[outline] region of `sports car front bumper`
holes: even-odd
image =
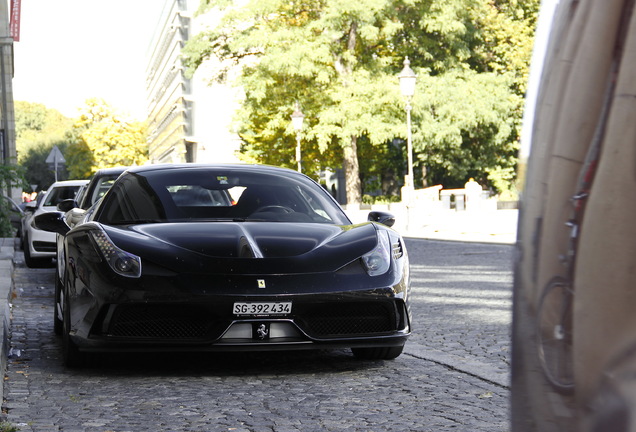
[[[113,303],[103,305],[85,337],[76,332],[71,335],[75,343],[83,350],[115,351],[176,350],[221,351],[299,349],[349,347],[399,346],[404,344],[411,331],[410,317],[406,303],[401,298],[392,296],[389,288],[382,296],[376,288],[368,292],[296,295],[292,297],[293,308],[290,314],[279,316],[256,315],[248,316],[237,316],[232,313],[232,306],[237,297],[217,297],[207,302],[149,303],[145,302]],[[254,300],[248,296],[242,300]]]

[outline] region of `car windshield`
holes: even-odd
[[[120,174],[115,174],[111,175],[104,175],[94,179],[89,189],[87,189],[82,197],[82,208],[87,209],[94,204],[105,195],[119,175]]]
[[[329,223],[343,225],[350,223],[343,212],[323,188],[303,177],[285,176],[264,172],[234,170],[182,169],[149,171],[140,173],[127,173],[120,178],[109,192],[95,220],[108,224],[123,224],[159,222],[204,221],[255,221]]]
[[[47,193],[44,201],[43,206],[56,206],[62,201],[75,198],[77,192],[80,188],[80,184],[75,186],[62,186],[53,188]]]

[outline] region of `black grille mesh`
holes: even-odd
[[[392,304],[373,302],[364,303],[329,303],[312,306],[302,318],[305,324],[307,333],[315,337],[325,337],[329,336],[336,337],[377,334],[386,333],[396,331],[397,327],[395,309]]]
[[[107,333],[110,337],[185,340],[217,338],[228,324],[227,320],[213,319],[214,315],[211,311],[191,305],[119,305],[110,320]],[[334,337],[349,337],[388,334],[398,330],[400,318],[393,302],[376,302],[332,302],[294,305],[292,318],[309,336],[317,338]]]
[[[180,310],[174,306],[158,306],[141,306],[119,307],[111,322],[109,334],[118,337],[184,339],[203,338],[207,335],[211,326],[210,319],[201,311],[193,310],[192,306],[184,310]]]
[[[56,252],[56,243],[52,242],[34,241],[33,242],[33,248],[35,251],[42,252]]]

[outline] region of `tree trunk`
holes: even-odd
[[[350,142],[343,145],[343,164],[345,175],[346,203],[356,205],[361,203],[361,186],[358,157],[357,152],[357,136],[351,136]],[[337,72],[342,82],[344,88],[349,87],[352,74],[352,67],[350,62],[346,61],[342,56],[338,56],[335,60],[334,64]],[[352,22],[349,29],[347,40],[347,50],[350,54],[354,55],[357,39],[357,22]]]
[[[422,184],[424,188],[426,188],[428,187],[427,174],[427,170],[426,165],[422,164]]]
[[[358,158],[357,153],[357,137],[352,136],[349,144],[344,146],[344,161],[343,161],[345,173],[346,192],[347,204],[361,204],[361,187]]]

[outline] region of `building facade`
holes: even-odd
[[[0,2],[0,152],[2,156],[2,163],[5,165],[15,165],[17,162],[17,157],[15,135],[15,121],[13,97],[13,89],[12,82],[14,70],[13,57],[13,49],[14,37],[19,37],[19,2],[11,2],[12,9],[9,9],[9,2]],[[15,198],[19,197],[19,188],[15,188],[7,191],[8,185],[1,185],[4,193]],[[15,13],[11,21],[12,25],[10,29],[10,15],[12,11]]]
[[[225,85],[209,83],[204,68],[199,69],[192,79],[187,79],[184,74],[181,51],[187,40],[203,26],[202,18],[196,18],[194,12],[199,4],[198,0],[166,0],[161,17],[156,29],[149,51],[146,73],[146,94],[148,107],[149,157],[151,163],[215,162],[222,163],[238,161],[237,154],[239,143],[238,137],[232,130],[232,117],[237,105],[237,91]]]

